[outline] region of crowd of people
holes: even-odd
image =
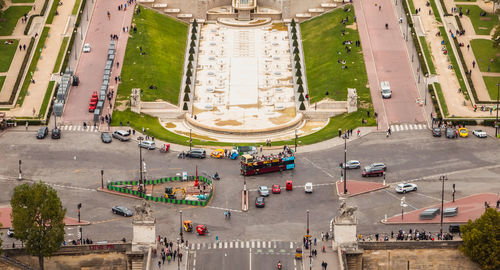
[[[410,229],[407,231],[400,229],[396,234],[393,230],[390,234],[380,234],[378,233],[366,235],[358,234],[358,241],[364,242],[365,241],[413,241],[411,240],[419,241],[428,240],[432,241],[439,240],[453,240],[454,237],[453,234],[447,233],[443,233],[443,236],[439,233],[435,233],[427,232],[424,230],[420,231],[417,229]]]

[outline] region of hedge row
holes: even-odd
[[[423,75],[426,76],[430,73],[429,72],[421,46],[420,41],[416,33],[411,16],[411,12],[409,11],[408,2],[409,1],[405,1],[406,4],[403,4],[403,5],[405,12],[407,21],[410,28],[411,34],[417,53],[421,69]]]
[[[71,36],[63,62],[61,67],[60,72],[65,72],[66,69],[68,64],[71,51],[71,49],[73,46],[75,39],[76,35],[75,34],[78,26],[79,26],[83,12],[82,12],[85,5],[87,1],[82,1],[75,24],[75,25],[72,31]]]
[[[28,63],[29,58],[34,45],[35,39],[33,36],[30,41],[29,45],[24,58],[13,88],[13,90],[9,99],[9,101],[5,102],[0,102],[0,105],[9,105],[13,104],[16,95],[19,89],[19,86]]]
[[[29,31],[31,25],[34,18],[40,16],[44,16],[48,5],[49,0],[45,0],[45,1],[40,14],[34,14],[30,16],[27,23],[24,31],[24,35],[27,35]],[[57,0],[53,0],[55,1]]]
[[[463,26],[460,20],[458,15],[453,16],[455,17],[457,23],[458,29],[459,27],[459,31],[463,31],[463,29],[464,31]]]
[[[439,100],[438,100],[432,84],[429,84],[428,86],[428,90],[430,94],[434,109],[435,113],[436,111],[436,115],[435,119],[439,120],[443,119],[439,105]]]
[[[476,103],[481,103],[478,99],[478,97],[472,80],[467,67],[459,44],[456,38],[453,38],[453,40],[459,56],[459,59],[463,68],[465,71],[465,75],[470,87],[473,96]],[[470,98],[466,89],[463,89],[462,92],[467,100],[471,99]],[[482,101],[486,104],[487,102]]]

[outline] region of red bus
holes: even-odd
[[[249,155],[242,155],[241,158],[241,174],[246,176],[272,172],[279,171],[289,170],[294,169],[294,162],[295,158],[294,156],[270,157],[258,157],[254,158],[253,156]]]

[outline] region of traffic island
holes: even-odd
[[[346,185],[347,191],[347,196],[350,197],[359,195],[375,191],[389,187],[389,185],[385,185],[381,183],[363,181],[347,180]],[[342,181],[337,181],[336,183],[336,187],[337,195],[340,196],[344,196],[344,182]]]
[[[11,227],[12,227],[11,217],[12,209],[9,205],[8,207],[1,207],[0,210],[0,220],[1,228],[3,229],[7,229]],[[73,226],[90,225],[90,221],[81,220],[78,223],[78,218],[66,217],[64,217],[63,221],[66,227],[67,226]]]
[[[459,207],[458,208],[457,216],[443,217],[443,223],[465,223],[469,220],[474,220],[480,217],[484,212],[486,207],[485,202],[491,207],[495,209],[497,200],[499,199],[498,195],[493,193],[482,193],[480,194],[476,194],[455,200],[455,202],[445,202],[443,208],[443,209]],[[434,217],[427,219],[421,219],[420,214],[425,210],[431,208],[441,208],[441,204],[437,204],[427,207],[412,211],[407,213],[399,214],[382,221],[382,223],[389,224],[435,224],[440,223],[441,218],[440,214],[436,214]]]
[[[108,182],[107,186],[103,189],[97,189],[100,191],[135,198],[142,198],[149,201],[198,206],[206,206],[213,195],[214,188],[212,179],[207,178],[203,176],[177,176],[173,177],[169,177],[152,180],[145,180],[143,185],[138,180],[128,181],[122,181]]]

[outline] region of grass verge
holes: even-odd
[[[458,8],[462,8],[464,15],[469,17],[471,21],[475,31],[476,35],[489,35],[492,29],[499,23],[498,16],[494,14],[490,13],[486,13],[486,16],[480,16],[480,13],[485,11],[479,7],[475,5],[457,5]],[[469,9],[469,15],[465,14],[467,9]]]
[[[500,72],[500,56],[498,48],[493,48],[493,41],[485,39],[474,39],[470,41],[470,43],[475,57],[478,65],[481,72],[488,72],[488,67],[490,68],[490,72]],[[493,59],[493,63],[491,63],[491,59]]]
[[[439,14],[435,0],[430,0],[430,2],[433,14],[435,17],[435,18],[438,22],[442,22],[441,18]]]
[[[39,113],[39,118],[43,118],[44,117],[48,106],[50,102],[52,97],[52,93],[55,83],[55,81],[50,81],[47,88]]]
[[[497,90],[498,92],[497,86],[500,82],[500,77],[497,77],[483,76],[483,79],[485,83],[491,100],[496,100],[497,98]]]
[[[429,70],[430,74],[437,74],[435,68],[430,51],[428,45],[424,36],[420,36],[419,38],[422,48],[426,61],[430,71]]]
[[[35,72],[39,58],[43,49],[44,44],[49,32],[50,28],[48,27],[44,27],[42,34],[41,33],[40,38],[34,54],[26,74],[24,81],[22,85],[21,91],[19,94],[17,102],[18,105],[22,106],[23,102],[24,102],[25,96],[31,83],[30,81],[32,77],[31,74]]]
[[[36,1],[34,0],[11,0],[12,3],[33,3]]]
[[[59,73],[62,60],[66,52],[67,42],[68,44],[69,38],[70,37],[64,37],[59,51],[58,54],[55,65],[54,66],[52,74],[53,73]]]
[[[189,145],[189,137],[182,136],[169,131],[162,127],[156,117],[153,117],[146,114],[135,114],[128,109],[124,111],[113,111],[112,125],[118,126],[120,121],[124,123],[129,121],[131,126],[132,127],[137,130],[142,130],[143,127],[147,127],[146,134],[167,142],[183,145]],[[344,114],[332,117],[326,127],[315,133],[298,138],[299,145],[304,145],[311,144],[337,137],[339,127],[343,130],[355,128],[362,125],[360,120],[367,115],[367,110],[357,110],[359,111],[349,114]],[[264,144],[264,142],[252,143],[238,143],[207,141],[201,140],[193,136],[193,145],[225,146],[240,145],[251,145],[258,146]],[[292,139],[287,141],[281,141],[273,142],[273,145],[290,145],[295,141]],[[374,118],[366,118],[368,127],[376,124]]]
[[[356,88],[361,108],[367,108],[371,107],[371,97],[369,91],[365,66],[361,46],[357,48],[354,44],[350,45],[343,45],[344,41],[350,40],[354,42],[360,39],[357,29],[352,29],[354,14],[354,10],[352,5],[347,5],[343,8],[349,8],[348,13],[341,9],[337,9],[331,12],[300,24],[301,30],[310,99],[312,103],[317,102],[325,98],[330,98],[336,100],[347,100],[347,88]],[[345,25],[340,22],[348,16],[349,20]],[[350,47],[351,52],[347,53],[345,47]],[[345,30],[345,36],[341,35],[341,30]],[[339,63],[338,60],[344,60],[346,64]],[[347,69],[342,69],[342,66],[347,66]]]
[[[0,72],[6,72],[8,71],[11,64],[13,58],[18,48],[19,40],[16,39],[12,40],[14,44],[5,44],[3,43],[7,40],[1,40],[0,38]]]
[[[143,90],[142,101],[154,101],[159,99],[174,104],[178,104],[180,87],[181,83],[188,26],[184,23],[171,18],[143,7],[139,15],[135,14],[132,23],[136,25],[137,29],[137,33],[130,32],[130,36],[128,40],[121,76],[123,80],[118,89],[117,99],[124,100],[129,98],[132,88],[139,88]],[[149,89],[149,85],[154,85],[158,88],[154,90]],[[142,48],[142,56],[139,48]]]
[[[76,15],[78,13],[80,5],[82,0],[76,0],[72,11],[72,15]]]
[[[58,6],[59,1],[55,0],[53,2],[47,18],[46,23],[47,24],[52,24],[55,14],[59,5]]]
[[[456,76],[463,93],[467,92],[467,90],[464,79],[461,72],[460,71],[456,57],[453,52],[452,47],[452,46],[448,37],[448,33],[446,31],[444,27],[439,27],[440,32],[442,37],[445,42],[446,47],[448,52],[448,54]],[[456,48],[459,49],[461,48]]]
[[[0,76],[0,91],[2,89],[6,76]]]
[[[437,83],[434,83],[434,87],[436,91],[438,98],[440,104],[444,115],[444,117],[448,116],[449,114],[447,106],[446,101],[443,94],[442,89],[439,83],[435,82]]]
[[[416,11],[413,1],[414,0],[407,0],[408,2],[408,4],[410,8],[410,12],[413,14],[415,14],[415,10]]]
[[[30,11],[32,7],[30,6],[10,6],[9,8],[3,11],[0,15],[0,36],[10,36],[13,32],[16,25],[18,21],[24,14],[29,12]]]

